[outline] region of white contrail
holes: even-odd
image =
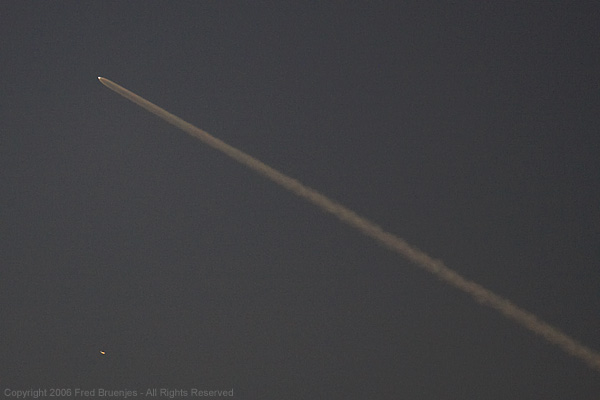
[[[541,320],[536,316],[480,285],[463,277],[440,261],[435,259],[398,237],[385,231],[379,226],[342,205],[265,164],[259,160],[233,147],[113,82],[105,78],[99,77],[99,81],[105,86],[168,122],[257,172],[322,209],[334,215],[343,222],[357,229],[381,244],[398,253],[438,278],[472,296],[477,302],[490,306],[506,317],[542,337],[548,342],[557,346],[570,355],[580,359],[593,369],[600,373],[600,353],[580,343],[558,329]]]

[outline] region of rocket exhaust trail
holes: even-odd
[[[558,347],[568,354],[579,359],[598,372],[600,372],[600,353],[580,343],[558,329],[541,320],[536,316],[480,285],[463,277],[440,261],[435,259],[398,237],[385,231],[379,226],[342,205],[265,164],[259,160],[235,148],[115,83],[105,78],[98,77],[99,81],[105,86],[208,145],[218,150],[327,212],[332,214],[346,224],[355,228],[384,246],[401,255],[419,267],[431,273],[439,279],[470,295],[473,299],[494,309],[510,320],[540,336],[548,342]]]

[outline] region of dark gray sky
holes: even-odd
[[[564,1],[541,6],[536,2],[416,2],[333,6],[303,2],[57,2],[5,1],[0,4],[0,215],[1,221],[0,332],[1,388],[97,387],[140,390],[150,387],[218,389],[234,388],[236,397],[252,399],[369,398],[451,399],[564,398],[593,399],[600,391],[600,375],[583,364],[322,212],[160,120],[102,86],[95,77],[105,76],[371,219],[464,275],[514,302],[594,349],[600,350],[600,135],[600,65],[598,11]]]

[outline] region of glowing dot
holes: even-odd
[[[103,351],[101,351],[99,352],[103,355],[107,354]]]

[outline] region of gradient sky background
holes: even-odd
[[[597,372],[310,205],[101,86],[96,77],[105,76],[365,216],[473,280],[506,297],[594,349],[600,350],[600,93],[599,8],[585,8],[570,2],[460,2],[453,4],[420,1],[332,5],[309,2],[58,2],[4,1],[0,3],[0,217],[2,226],[0,288],[0,388],[72,387],[143,390],[148,387],[234,389],[236,397],[252,399],[334,399],[598,398],[600,378]]]

